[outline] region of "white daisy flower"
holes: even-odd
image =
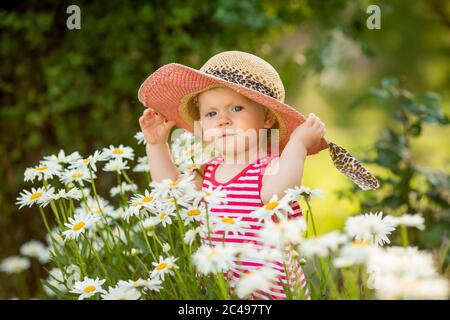
[[[235,251],[232,247],[224,246],[220,244],[218,246],[212,247],[208,245],[202,245],[192,256],[193,261],[198,271],[203,274],[216,273],[224,271],[231,269],[234,265],[235,255],[234,256]]]
[[[111,145],[110,144],[109,148],[104,148],[103,151],[105,155],[108,159],[125,159],[134,160],[134,150],[130,147],[121,145],[119,147],[115,147]]]
[[[277,274],[273,268],[264,267],[253,271],[249,272],[241,276],[237,282],[235,288],[236,293],[239,298],[245,298],[254,292],[258,290],[266,290],[270,288],[276,280]]]
[[[220,217],[216,216],[211,216],[211,231],[214,232],[220,231],[225,233],[225,235],[230,234],[245,234],[246,229],[250,228],[249,224],[241,219],[243,218],[241,217],[224,216]]]
[[[155,223],[159,224],[160,222],[165,228],[168,224],[172,224],[173,220],[172,222],[171,216],[173,216],[173,213],[171,212],[165,212],[165,211],[157,214],[157,216],[151,217],[148,219],[151,220],[153,224]]]
[[[349,236],[353,237],[357,240],[368,241],[373,244],[382,246],[384,242],[385,243],[391,243],[387,236],[393,231],[395,230],[394,223],[391,216],[382,217],[383,213],[381,212],[374,214],[370,212],[370,213],[349,218],[346,222],[345,228],[346,232]]]
[[[263,242],[269,245],[273,245],[279,248],[289,244],[297,244],[303,240],[303,235],[307,228],[305,220],[302,218],[294,218],[296,219],[282,220],[278,221],[280,222],[275,222],[271,220],[266,221],[263,227],[260,232],[260,237]]]
[[[41,263],[47,263],[49,260],[49,251],[47,247],[40,242],[35,240],[32,240],[22,245],[20,249],[20,253],[25,256],[38,259]]]
[[[321,257],[326,257],[337,250],[340,245],[348,242],[348,238],[344,235],[337,231],[334,231],[315,238],[311,238],[305,239],[301,242],[298,248],[300,255],[308,257],[318,256]]]
[[[109,204],[109,202],[100,196],[97,196],[97,201],[94,197],[88,196],[86,199],[86,204],[84,201],[80,204],[80,208],[76,208],[76,212],[86,212],[99,215],[104,214],[109,211],[113,211],[114,207]]]
[[[10,256],[12,257],[5,258],[0,264],[0,271],[9,274],[19,273],[26,270],[30,267],[30,262],[28,258],[26,258],[15,256]]]
[[[56,163],[65,164],[70,163],[76,160],[81,158],[81,155],[76,151],[67,156],[65,154],[64,150],[60,150],[58,154],[59,155],[55,155],[45,156],[43,161],[41,162],[45,164],[50,163]]]
[[[169,244],[168,243],[164,243],[162,247],[163,252],[165,253],[169,252],[171,248]]]
[[[96,294],[99,293],[105,293],[106,295],[106,291],[102,288],[102,286],[105,281],[105,279],[99,280],[98,278],[94,279],[86,277],[85,277],[83,281],[79,281],[75,283],[73,289],[69,292],[73,293],[78,294],[80,295],[78,299],[78,300],[82,300],[91,297]]]
[[[129,202],[130,206],[134,206],[135,207],[139,205],[151,211],[151,210],[155,210],[157,208],[156,203],[156,199],[154,194],[148,190],[145,190],[143,195],[139,194],[134,194]]]
[[[165,179],[161,182],[152,181],[150,184],[151,187],[155,189],[153,191],[156,197],[163,200],[169,198],[175,197],[176,199],[180,198],[187,193],[192,192],[192,190],[195,190],[195,183],[193,182],[194,176],[193,175],[181,178],[176,181],[173,181],[169,179]]]
[[[45,207],[46,205],[45,199],[52,196],[54,192],[54,188],[50,187],[47,191],[45,187],[42,187],[38,188],[32,188],[31,192],[26,190],[24,190],[20,193],[20,197],[16,198],[17,202],[15,204],[20,205],[19,210],[23,207],[25,206],[29,206],[30,207],[35,204]]]
[[[450,292],[448,279],[443,277],[429,278],[411,278],[399,277],[392,275],[381,275],[377,281],[381,284],[376,288],[375,293],[376,297],[381,300],[398,300],[402,299],[411,300],[448,300],[449,298]]]
[[[202,165],[202,163],[198,163],[190,161],[186,161],[188,162],[180,163],[182,164],[178,165],[178,169],[183,173],[188,175],[193,173],[194,171],[199,170]]]
[[[42,200],[42,203],[46,205],[45,206],[53,200],[58,200],[62,198],[65,199],[72,199],[79,200],[82,198],[82,194],[79,188],[74,187],[67,191],[64,189],[60,189],[58,192],[53,194],[49,193],[45,194]]]
[[[173,269],[178,269],[178,265],[175,265],[175,261],[178,259],[174,257],[168,257],[164,259],[161,255],[159,258],[159,262],[151,262],[154,267],[154,268],[150,275],[152,279],[157,277],[161,279],[162,280],[164,280],[165,275],[169,275],[174,274]]]
[[[76,214],[72,217],[68,218],[69,222],[64,225],[69,229],[63,232],[64,237],[65,235],[65,240],[69,240],[73,239],[77,240],[80,234],[86,231],[86,229],[90,227],[90,226],[93,222],[93,215],[91,214],[86,213],[82,213],[80,214]]]
[[[179,213],[181,217],[184,222],[184,226],[195,221],[199,222],[203,220],[206,216],[206,209],[205,205],[202,203],[198,206],[190,206],[186,208],[181,208],[179,212]]]
[[[260,222],[264,220],[265,221],[272,218],[275,215],[279,220],[286,219],[286,213],[293,213],[293,209],[289,204],[290,199],[286,196],[279,200],[276,194],[272,196],[272,197],[268,203],[253,212],[253,215],[258,218]]]
[[[33,168],[28,168],[25,170],[24,177],[25,175],[24,181],[30,181],[32,182],[37,178],[38,181],[44,180],[48,180],[53,178],[53,176],[59,176],[61,173],[61,169],[62,169],[61,165],[57,163],[51,162],[45,164],[41,162],[38,166],[36,166]]]
[[[130,280],[126,281],[122,280],[119,280],[116,286],[126,290],[130,289],[134,289],[139,288],[145,286],[146,282],[146,280],[140,278],[136,280]]]
[[[373,250],[368,258],[367,264],[371,269],[379,271],[382,274],[392,274],[399,277],[418,278],[433,277],[437,276],[434,259],[431,253],[424,251],[420,251],[414,247],[389,247],[387,248],[377,248],[377,250]]]
[[[147,290],[147,289],[149,290],[158,292],[163,288],[161,284],[162,284],[162,280],[150,278],[145,280],[144,289]]]
[[[192,243],[196,240],[198,235],[199,235],[200,227],[196,227],[198,228],[188,230],[185,234],[183,239],[184,243],[188,245],[192,245]]]
[[[139,157],[137,162],[139,163],[134,167],[132,171],[135,172],[150,172],[150,168],[147,156],[143,156],[145,157]]]
[[[141,233],[142,231],[143,228],[144,230],[145,231],[153,231],[155,227],[156,226],[161,222],[160,219],[153,217],[151,218],[147,218],[136,223],[133,227],[133,231],[137,233]]]
[[[66,292],[67,290],[66,286],[64,283],[64,278],[63,274],[61,270],[57,268],[52,268],[49,272],[48,278],[46,280],[43,284],[43,288],[47,295],[51,296],[55,296],[57,294],[50,287],[50,286],[54,287],[61,292]]]
[[[50,246],[52,245],[52,237],[55,241],[55,244],[60,245],[64,245],[64,240],[61,235],[58,229],[58,227],[55,227],[50,230],[50,234],[46,234],[46,236],[45,236],[47,244]]]
[[[112,159],[107,162],[103,169],[105,171],[117,172],[117,173],[121,174],[121,171],[129,169],[130,167],[127,166],[127,161],[124,161],[120,158],[116,158],[118,159]]]
[[[299,201],[304,197],[313,198],[318,197],[322,197],[324,193],[324,191],[320,189],[310,189],[309,187],[303,186],[295,186],[294,188],[290,188],[286,191],[285,192],[288,197],[293,201]]]
[[[202,202],[206,202],[210,208],[211,207],[215,205],[227,204],[226,203],[227,191],[222,189],[223,185],[221,185],[215,189],[214,190],[210,185],[207,190],[195,191],[193,194],[192,202],[194,205],[198,205],[198,203]]]
[[[147,142],[143,133],[143,132],[140,131],[138,132],[134,135],[134,137],[137,141],[138,144],[142,144],[146,145],[147,143]]]
[[[102,299],[105,300],[136,300],[140,299],[141,295],[139,291],[135,288],[131,288],[125,289],[121,287],[110,287],[107,293],[101,295]]]
[[[66,185],[76,182],[83,186],[84,185],[84,181],[89,182],[90,180],[90,174],[87,168],[81,168],[79,169],[71,169],[63,171],[63,172],[60,177],[60,181]],[[92,173],[92,174],[93,179],[97,178],[96,177],[95,173]]]
[[[375,247],[368,243],[358,240],[359,241],[354,241],[345,245],[340,249],[338,254],[333,260],[333,265],[337,268],[344,268],[366,263],[367,260],[371,252]]]
[[[265,247],[257,248],[250,244],[245,244],[235,248],[237,252],[236,255],[240,258],[238,259],[243,259],[260,260],[261,263],[274,261],[275,260],[279,261],[284,259],[283,251],[278,248],[274,248],[266,246]]]
[[[136,184],[129,184],[125,182],[122,182],[120,187],[118,186],[116,186],[110,189],[110,193],[111,197],[113,197],[120,194],[124,194],[127,192],[135,192],[139,189],[138,188]]]
[[[71,162],[69,166],[69,169],[77,170],[86,169],[89,171],[89,167],[91,168],[93,172],[97,171],[96,163],[99,161],[105,161],[109,159],[108,155],[100,151],[96,150],[93,155],[89,155],[87,158],[83,159],[77,159]]]
[[[408,227],[415,227],[419,229],[420,230],[425,230],[425,220],[421,213],[417,214],[413,215],[409,214],[405,214],[401,216],[397,217],[393,216],[390,218],[393,220],[394,226],[397,226],[402,225]]]

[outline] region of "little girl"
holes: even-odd
[[[325,127],[318,117],[310,113],[307,120],[291,107],[284,104],[284,90],[281,80],[273,67],[261,58],[244,52],[228,51],[212,57],[199,71],[182,65],[170,64],[159,69],[144,82],[139,91],[139,98],[147,108],[139,120],[142,131],[147,141],[146,151],[153,181],[167,179],[177,180],[180,174],[171,157],[168,141],[170,130],[175,124],[193,132],[194,127],[201,129],[199,135],[202,140],[213,145],[220,155],[202,164],[195,179],[198,190],[221,187],[227,192],[226,203],[210,208],[210,215],[231,219],[238,217],[247,223],[250,228],[227,236],[224,241],[232,246],[251,243],[259,247],[258,231],[264,225],[250,213],[269,203],[273,195],[283,198],[286,190],[301,184],[306,156],[324,149],[323,139]],[[277,282],[268,290],[260,290],[252,296],[257,299],[286,299],[283,284],[287,285],[283,261],[275,261],[272,266],[280,276],[283,283]],[[290,285],[300,280],[302,286],[306,283],[300,266],[294,259],[289,258],[286,265],[290,275]],[[239,260],[237,268],[232,270],[233,280],[262,265],[250,260]],[[298,202],[292,202],[290,218],[300,217],[302,213]],[[218,231],[211,235],[212,244],[223,243],[222,232]],[[268,130],[278,130],[279,139],[269,139],[264,133]]]

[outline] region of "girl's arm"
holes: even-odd
[[[302,176],[308,148],[318,143],[325,134],[325,127],[318,117],[313,114],[309,114],[305,122],[301,125],[292,133],[288,142],[280,156],[280,157],[273,159],[266,169],[262,180],[261,197],[262,201],[266,203],[270,200],[272,196],[276,194],[280,199],[284,196],[287,189],[295,187],[297,185],[301,185]]]
[[[168,143],[167,142],[163,144],[147,144],[146,151],[149,164],[152,181],[160,182],[165,179],[170,179],[175,182],[179,177],[180,173],[178,169],[175,165],[171,157],[170,150]]]
[[[169,146],[167,142],[170,130],[175,124],[175,122],[171,120],[167,121],[164,117],[160,115],[151,108],[147,108],[139,119],[139,123],[142,131],[147,142],[146,151],[150,169],[151,176],[153,181],[160,182],[165,179],[170,179],[174,181],[178,179],[180,173],[178,169],[175,165],[171,157]]]

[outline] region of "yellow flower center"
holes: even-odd
[[[212,258],[218,255],[218,252],[214,250],[215,251],[210,252],[207,256],[208,258]]]
[[[83,164],[85,164],[85,165],[89,163],[91,159],[91,157],[87,157],[89,158],[83,159]]]
[[[47,170],[48,168],[48,166],[43,165],[45,166],[40,166],[36,167],[36,170],[41,171]]]
[[[132,204],[132,207],[136,207],[141,205],[143,203],[139,201],[139,202]]]
[[[41,192],[37,192],[33,194],[30,196],[31,201],[32,200],[34,200],[39,198],[43,195],[42,194]]]
[[[196,167],[196,164],[193,164],[188,167],[189,171],[193,171]]]
[[[95,213],[99,214],[103,214],[103,210],[100,208],[96,210]]]
[[[90,286],[86,286],[83,290],[85,293],[89,293],[95,291],[96,289],[97,288],[93,285],[88,285]]]
[[[79,178],[83,176],[83,173],[79,172],[72,174],[72,178],[75,179]]]
[[[175,181],[168,184],[171,185],[169,186],[175,187],[179,184]]]
[[[366,246],[369,244],[365,241],[361,240],[354,240],[353,242],[352,240],[352,245],[357,246]]]
[[[81,221],[79,222],[73,226],[73,230],[76,231],[77,231],[84,227],[85,226],[85,222]]]
[[[207,196],[211,196],[213,194],[209,192],[205,192],[206,197]]]
[[[224,218],[222,218],[221,221],[225,223],[232,224],[236,223],[234,222],[236,221],[232,218],[226,217]]]
[[[159,264],[155,267],[156,269],[156,270],[160,271],[166,268],[167,267],[167,263],[163,262]]]
[[[114,149],[112,153],[118,155],[120,155],[124,153],[124,151],[120,149]]]
[[[189,210],[187,213],[188,216],[197,216],[199,215],[201,211],[198,209],[191,209],[193,210]]]
[[[162,220],[169,215],[166,213],[162,213],[160,216],[160,220]]]
[[[279,202],[277,201],[271,201],[273,202],[269,202],[268,205],[267,203],[265,207],[267,208],[265,209],[272,210],[276,207],[278,206]]]
[[[175,203],[176,201],[176,199],[175,198],[171,198],[167,201],[170,202]]]
[[[154,198],[150,196],[146,197],[145,197],[141,200],[144,204],[145,203],[151,202]]]

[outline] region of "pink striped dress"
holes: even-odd
[[[240,218],[248,224],[250,228],[243,229],[243,234],[235,232],[226,234],[224,241],[227,245],[239,246],[240,244],[249,243],[257,249],[266,246],[258,238],[258,231],[262,228],[264,221],[258,223],[258,218],[252,217],[251,213],[264,205],[261,199],[260,194],[264,171],[271,160],[279,155],[271,156],[267,155],[250,164],[234,177],[225,183],[220,183],[215,180],[215,172],[217,168],[224,160],[222,156],[211,159],[205,166],[202,188],[203,192],[210,188],[215,189],[221,185],[223,190],[226,190],[227,196],[225,199],[226,203],[209,208],[210,215],[220,218],[225,217],[236,218]],[[305,286],[306,282],[302,269],[297,260],[290,257],[286,262],[287,271],[289,269],[289,278],[287,281],[285,269],[282,261],[274,261],[270,265],[281,279],[284,285],[291,288],[295,285],[296,288],[305,289],[305,295],[308,296],[307,290]],[[236,267],[228,273],[232,284],[239,279],[241,275],[252,270],[258,269],[264,265],[260,261],[243,258],[236,262]],[[280,281],[276,281],[270,289],[266,290],[259,290],[252,295],[251,299],[286,299],[286,294]],[[217,230],[211,234],[211,241],[213,245],[222,243],[223,239],[223,230]],[[298,202],[290,202],[294,212],[289,216],[292,218],[302,216],[302,212]]]

